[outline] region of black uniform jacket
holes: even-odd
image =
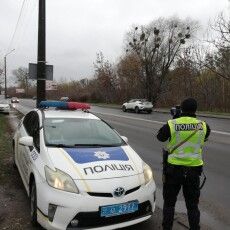
[[[160,128],[159,132],[158,130],[157,138],[159,141],[164,142],[171,138],[170,129],[169,125],[167,124],[169,123],[166,124]],[[209,136],[211,131],[209,126],[206,122],[207,130],[205,138],[205,140],[206,142]],[[182,113],[180,117],[196,117],[196,115],[194,114],[190,114]]]

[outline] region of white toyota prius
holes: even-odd
[[[127,138],[119,135],[117,131],[105,122],[88,111],[89,105],[75,102],[45,101],[40,103],[40,109],[34,109],[22,118],[15,133],[13,140],[14,162],[18,169],[30,200],[31,208],[31,220],[33,224],[39,224],[47,229],[116,229],[132,225],[146,220],[151,217],[155,209],[155,194],[156,188],[151,169],[127,143]]]

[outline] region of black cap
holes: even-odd
[[[197,109],[197,101],[193,98],[188,98],[184,100],[181,104],[181,108],[182,112],[193,113],[195,113]]]

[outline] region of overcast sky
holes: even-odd
[[[54,65],[54,78],[57,80],[62,78],[71,79],[78,79],[93,76],[93,62],[95,61],[97,52],[102,51],[106,58],[112,62],[116,62],[121,54],[125,34],[133,24],[146,24],[159,17],[177,16],[183,19],[189,17],[199,21],[203,27],[207,26],[209,20],[213,20],[221,11],[229,11],[229,0],[121,0],[46,0],[47,28],[46,26],[47,38],[47,63]],[[23,0],[0,0],[0,66],[3,67],[3,57],[9,50],[16,49],[7,58],[8,76],[12,75],[12,70],[21,66],[27,67],[29,62],[36,62],[37,52],[37,24],[38,0],[26,0],[23,8],[22,13],[13,41],[11,41],[19,15]]]

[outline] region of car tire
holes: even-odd
[[[127,110],[125,106],[122,106],[122,111],[124,112],[128,111]]]
[[[30,208],[31,218],[31,222],[33,226],[37,226],[38,225],[37,218],[37,199],[36,188],[35,181],[33,181],[31,186],[30,197]]]
[[[139,113],[139,109],[136,105],[135,109],[135,113]]]
[[[150,114],[152,113],[152,110],[148,110],[147,113]]]

